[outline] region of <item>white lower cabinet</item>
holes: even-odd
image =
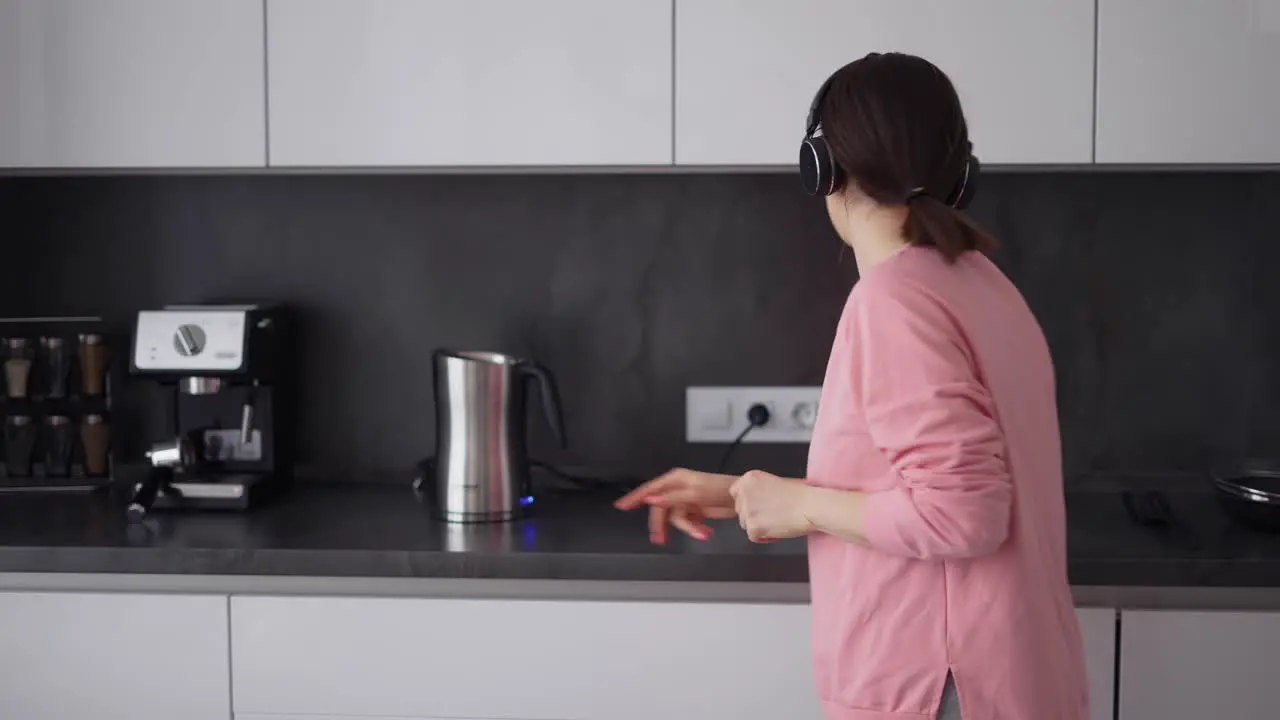
[[[0,592],[0,718],[19,720],[95,720],[113,718],[136,720],[231,720],[228,660],[227,596],[94,593]]]
[[[231,600],[234,706],[237,720],[324,720],[378,718],[389,720],[649,720],[655,717],[730,717],[741,720],[817,720],[822,716],[814,688],[809,648],[810,616],[808,605],[439,599],[236,597]],[[1115,609],[1077,609],[1083,635],[1096,720],[1110,720],[1114,692]]]
[[[811,673],[808,605],[625,602],[263,597],[232,597],[231,613],[234,708],[240,720],[284,717],[481,718],[496,720],[650,720],[656,717],[731,717],[740,720],[818,720],[821,716]]]
[[[1113,720],[1113,709],[1115,686],[1115,672],[1116,610],[1112,608],[1078,608],[1076,612],[1083,639],[1087,677],[1089,685],[1091,708],[1091,720]]]
[[[1280,716],[1280,702],[1277,698],[1275,657],[1280,644],[1280,612],[1127,611],[1122,614],[1120,661],[1120,696],[1118,720],[1204,720],[1208,718],[1264,719]]]
[[[656,717],[731,717],[737,720],[818,720],[821,716],[811,672],[809,606],[801,604],[765,604],[233,596],[206,595],[0,592],[0,718],[31,720],[170,720],[251,720],[649,720]],[[1239,711],[1233,717],[1264,717],[1273,705],[1265,678],[1269,653],[1280,644],[1280,614],[1126,613],[1122,720],[1209,718],[1208,708],[1230,707]],[[1114,609],[1079,609],[1097,720],[1110,718],[1114,668]]]

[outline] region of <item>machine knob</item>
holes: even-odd
[[[174,345],[177,352],[182,356],[189,357],[200,354],[206,346],[207,338],[205,332],[200,326],[192,324],[183,324],[176,331],[174,337]]]

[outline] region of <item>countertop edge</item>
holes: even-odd
[[[114,592],[237,595],[261,595],[542,600],[804,604],[809,601],[809,584],[796,582],[714,582],[440,578],[320,577],[253,575],[191,575],[88,573],[0,573],[0,592]],[[1233,611],[1280,611],[1280,588],[1206,587],[1075,586],[1071,589],[1077,606],[1134,610],[1143,609]]]
[[[76,573],[22,573],[0,572],[0,591],[119,592],[242,595],[340,596],[546,600],[721,602],[803,604],[809,601],[809,584],[797,582],[689,582],[681,581],[473,578],[435,578],[318,576]]]

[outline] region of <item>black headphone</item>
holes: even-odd
[[[825,97],[835,77],[839,74],[838,70],[823,82],[813,99],[807,117],[805,135],[800,148],[799,163],[802,184],[806,193],[812,196],[829,196],[842,186],[845,172],[834,159],[829,145],[822,135],[816,134],[819,128],[821,107]],[[978,176],[981,168],[978,158],[970,153],[962,176],[957,186],[944,200],[950,206],[960,209],[967,208],[976,193]],[[914,188],[906,200],[925,193],[924,188]]]

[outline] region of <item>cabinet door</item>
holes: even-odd
[[[1099,4],[1097,91],[1097,160],[1101,163],[1280,163],[1280,84],[1275,72],[1280,66],[1280,0],[1101,0]]]
[[[146,167],[262,167],[265,163],[265,128],[263,12],[260,0],[0,0],[0,166],[40,168]]]
[[[237,712],[235,720],[443,720],[438,717],[391,717],[366,715],[362,716],[358,715],[260,715],[255,712]],[[467,717],[467,720],[486,720],[485,717]],[[539,718],[535,720],[558,720],[556,719],[543,719]]]
[[[1091,720],[1113,720],[1113,708],[1115,687],[1114,676],[1116,660],[1115,648],[1116,642],[1116,610],[1109,608],[1083,608],[1076,611],[1082,635],[1090,694]]]
[[[747,720],[818,720],[821,716],[814,689],[809,651],[809,608],[803,605],[780,605],[533,601],[234,597],[232,603],[234,709],[238,715],[273,714],[519,719],[650,720],[657,717],[729,717]]]
[[[1092,161],[1094,32],[1094,0],[986,0],[906,2],[897,0],[676,0],[676,163],[681,164],[795,164],[811,99],[824,79],[837,68],[872,51],[902,51],[927,57],[949,75],[962,98],[977,156],[987,163],[1087,163]]]
[[[1277,717],[1275,654],[1280,644],[1280,613],[1240,612],[1128,611],[1122,614],[1120,660],[1120,720],[1203,720],[1207,718],[1266,718]]]
[[[203,596],[13,592],[0,594],[0,717],[28,720],[76,720],[92,718],[130,718],[134,720],[229,720],[230,712],[227,597]]]
[[[671,163],[671,0],[466,0],[268,0],[271,165],[281,166],[642,165]]]

